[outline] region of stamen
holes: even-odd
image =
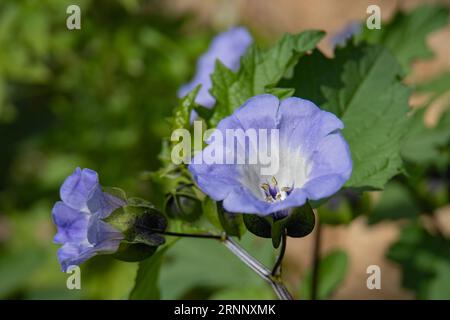
[[[286,199],[292,191],[294,189],[291,187],[286,187],[278,188],[278,183],[277,179],[273,176],[271,179],[271,184],[269,183],[262,183],[260,187],[262,188],[265,194],[265,201],[272,203],[272,202],[277,201],[282,201]]]
[[[272,184],[275,186],[279,185],[278,184],[277,180],[276,180],[275,176],[272,176]]]

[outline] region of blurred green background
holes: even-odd
[[[198,54],[207,47],[208,34],[200,29],[189,33],[185,31],[190,21],[188,16],[176,17],[165,14],[160,2],[116,1],[76,1],[82,12],[82,29],[70,31],[66,28],[66,8],[74,1],[11,1],[0,2],[0,294],[0,298],[124,298],[134,282],[136,265],[111,261],[108,257],[97,258],[87,265],[83,277],[84,291],[70,291],[65,288],[66,274],[60,272],[56,257],[57,246],[51,243],[55,231],[50,219],[50,210],[57,198],[59,186],[66,176],[78,166],[91,168],[99,172],[103,185],[120,186],[132,194],[156,201],[164,199],[160,193],[141,177],[144,171],[157,169],[161,138],[168,135],[168,126],[165,120],[177,102],[176,91],[179,85],[189,77]]]
[[[207,47],[212,36],[229,25],[243,21],[251,30],[260,43],[267,43],[284,31],[300,31],[298,24],[291,22],[305,16],[305,26],[337,31],[341,25],[319,17],[308,17],[303,11],[293,12],[292,7],[295,1],[271,2],[265,6],[254,1],[213,1],[204,4],[197,1],[73,0],[1,0],[0,8],[0,298],[39,299],[119,299],[126,298],[134,284],[137,264],[116,261],[107,256],[95,257],[82,266],[82,290],[67,290],[66,285],[67,274],[61,272],[56,257],[57,246],[51,242],[55,231],[50,218],[50,210],[59,197],[58,190],[61,183],[77,166],[90,168],[99,172],[102,185],[122,187],[128,194],[145,198],[160,206],[164,198],[160,186],[149,181],[149,172],[158,169],[161,140],[169,135],[169,126],[166,120],[177,103],[176,90],[192,76],[197,58]],[[171,251],[161,271],[162,298],[273,298],[273,294],[265,284],[217,243],[200,240],[180,240]],[[409,226],[399,225],[403,232],[386,257],[404,267],[392,276],[392,287],[412,290],[414,295],[402,291],[388,292],[384,298],[450,298],[450,263],[448,237],[431,235],[414,221]],[[371,224],[403,218],[415,220],[422,211],[433,211],[448,204],[448,181],[443,175],[448,172],[449,156],[446,141],[444,156],[423,166],[418,170],[411,164],[417,175],[398,179],[388,185],[386,193],[372,197],[378,204],[367,220]],[[328,297],[345,278],[351,278],[354,267],[347,272],[349,262],[346,254],[339,251],[327,256],[323,273],[336,273],[324,282],[324,297]],[[287,265],[287,280],[291,288],[297,286],[301,276],[307,284],[310,255],[295,240],[291,242]],[[259,259],[269,265],[274,258],[270,243],[247,234],[241,242]],[[66,27],[66,7],[72,4],[80,5],[82,11],[81,30],[69,31]],[[421,191],[431,178],[439,178],[435,199],[424,200],[428,194]],[[277,7],[281,10],[265,23],[262,7],[268,12]],[[439,82],[444,92],[450,87],[447,75]],[[371,261],[363,260],[363,276],[359,275],[361,286],[365,286],[365,266]],[[382,234],[379,241],[391,244],[394,240]],[[331,6],[331,1],[319,1],[318,10],[327,3]],[[410,82],[423,76],[419,69]],[[358,16],[365,18],[365,8],[358,10]],[[339,298],[355,297],[344,291]],[[308,297],[303,288],[299,288],[300,296]],[[349,215],[351,207],[339,207]],[[329,53],[330,47],[322,44],[321,49]],[[351,4],[347,1],[339,7],[346,8]],[[355,251],[347,249],[352,260]],[[340,22],[352,20],[351,14]],[[308,19],[314,19],[315,24],[308,24]],[[413,202],[418,198],[423,206]],[[334,242],[332,236],[324,242]],[[350,227],[343,232],[352,233]],[[441,227],[450,226],[446,221]]]

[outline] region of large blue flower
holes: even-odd
[[[98,175],[94,170],[77,168],[70,176],[66,178],[60,189],[60,195],[62,201],[56,202],[52,210],[53,221],[57,227],[57,233],[54,238],[54,242],[63,245],[58,251],[58,259],[61,265],[62,270],[65,272],[70,265],[78,265],[95,255],[101,253],[111,253],[117,250],[121,240],[124,238],[122,233],[100,219],[105,218],[118,208],[126,204],[123,200],[103,192],[99,183]]]
[[[316,200],[330,196],[337,192],[351,175],[352,163],[349,148],[340,131],[343,127],[343,123],[331,113],[322,111],[310,101],[294,97],[281,101],[273,95],[264,94],[251,98],[230,116],[222,120],[218,125],[217,129],[225,138],[228,130],[273,129],[279,133],[279,139],[273,139],[270,149],[279,164],[277,172],[270,175],[262,174],[262,162],[251,163],[250,159],[258,157],[258,153],[267,153],[267,148],[252,144],[249,140],[247,146],[237,143],[232,146],[223,139],[216,139],[214,133],[209,140],[207,147],[195,156],[189,168],[199,187],[214,200],[223,202],[225,210],[232,212],[266,215],[273,213],[286,213],[288,208],[304,205],[307,199]],[[241,164],[220,164],[203,161],[222,148],[224,157],[228,154],[237,154]]]
[[[240,64],[240,59],[252,42],[252,38],[248,31],[242,27],[235,27],[216,36],[213,40],[208,50],[198,59],[196,73],[194,77],[191,81],[180,88],[177,96],[182,97],[194,89],[197,85],[202,84],[201,88],[198,93],[196,99],[196,103],[208,108],[212,108],[215,103],[215,98],[208,92],[212,85],[211,79],[211,75],[214,71],[216,60],[220,60],[223,64],[233,71],[238,71]]]

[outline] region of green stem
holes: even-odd
[[[215,239],[220,241],[238,258],[264,280],[269,283],[279,299],[282,300],[293,300],[293,298],[285,286],[280,280],[279,277],[275,277],[269,269],[268,269],[256,259],[252,256],[229,236],[225,235],[201,234],[192,234],[172,232],[150,229],[152,231],[164,235],[181,237]],[[276,264],[280,266],[283,258],[286,244],[286,237],[284,236],[282,248]]]
[[[220,235],[206,234],[194,234],[182,233],[166,231],[163,231],[155,229],[148,229],[156,233],[169,236],[185,237],[194,238],[204,238],[211,239],[222,240],[223,238],[224,237]]]
[[[287,237],[286,230],[284,230],[282,237],[280,252],[278,256],[275,264],[272,270],[271,275],[274,276],[281,275],[281,267],[283,259],[285,254],[287,242]]]
[[[268,269],[246,251],[233,240],[228,236],[222,241],[227,248],[256,273],[264,280],[269,283],[279,299],[282,300],[293,300],[293,298],[287,289],[284,284],[278,277],[274,277],[269,269]]]

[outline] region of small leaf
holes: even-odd
[[[280,246],[282,239],[284,231],[285,232],[287,220],[290,217],[287,217],[281,220],[276,220],[273,222],[271,232],[272,244],[274,248],[278,248]]]
[[[156,210],[153,205],[146,201],[138,198],[130,198],[127,205],[114,211],[113,213],[104,220],[123,233],[127,242],[140,243],[157,246],[162,244],[164,239],[156,233],[164,231],[167,227],[167,221],[163,214]]]
[[[165,205],[165,212],[170,218],[179,219],[184,221],[193,222],[197,220],[201,217],[202,211],[202,207],[200,201],[195,194],[192,189],[186,186],[181,186],[175,191],[167,195]]]
[[[133,243],[122,241],[118,249],[112,256],[116,259],[123,261],[130,262],[135,262],[143,260],[153,255],[156,251],[157,247],[153,246],[149,246],[141,243]]]
[[[222,227],[227,234],[231,236],[236,236],[240,238],[245,230],[245,226],[244,226],[242,214],[234,213],[227,212],[222,206],[221,202],[217,202],[217,208],[220,224],[221,222]]]
[[[200,84],[197,87],[184,97],[180,101],[179,105],[173,110],[173,115],[171,119],[172,131],[179,129],[188,129],[190,126],[190,119],[191,113],[194,108],[195,104],[195,99],[200,88]]]
[[[108,194],[120,199],[126,202],[127,201],[127,197],[125,191],[122,189],[115,187],[103,187],[103,191]]]
[[[202,203],[202,210],[205,216],[212,225],[218,229],[222,230],[222,226],[218,215],[217,205],[215,201],[208,197],[205,197],[205,198]]]
[[[313,231],[315,224],[315,216],[313,210],[308,202],[301,207],[294,208],[289,217],[285,225],[287,231],[287,235],[291,237],[303,237],[309,234]]]
[[[260,237],[266,238],[270,238],[272,237],[271,232],[272,227],[271,224],[267,218],[261,217],[257,215],[249,214],[244,214],[243,216],[243,220],[245,225],[250,232]]]
[[[338,287],[346,277],[348,269],[348,256],[344,250],[335,250],[330,252],[324,257],[321,259],[319,267],[318,276],[317,299],[328,299]],[[300,297],[303,299],[311,299],[311,294],[312,274],[311,270],[308,270],[300,287]]]
[[[169,245],[164,247],[149,258],[140,262],[135,282],[135,285],[130,294],[129,299],[135,300],[158,299],[160,298],[160,292],[158,284],[160,269],[164,255],[167,250],[170,246]]]
[[[165,243],[165,238],[161,235],[157,233],[143,229],[141,230],[138,228],[134,238],[133,241],[137,243],[141,243],[150,246],[154,246],[156,247],[161,245]]]
[[[281,100],[294,96],[295,90],[294,88],[268,88],[265,92],[273,95],[277,97]]]
[[[210,119],[212,116],[214,112],[214,110],[210,108],[206,108],[202,106],[198,105],[195,105],[194,108],[194,110],[201,118],[206,119]]]
[[[310,204],[307,202],[305,205],[291,209],[288,216],[281,219],[273,220],[271,233],[272,241],[274,248],[278,248],[281,242],[282,236],[285,231],[289,237],[303,237],[311,233],[314,228],[315,222],[315,217],[314,212]]]

